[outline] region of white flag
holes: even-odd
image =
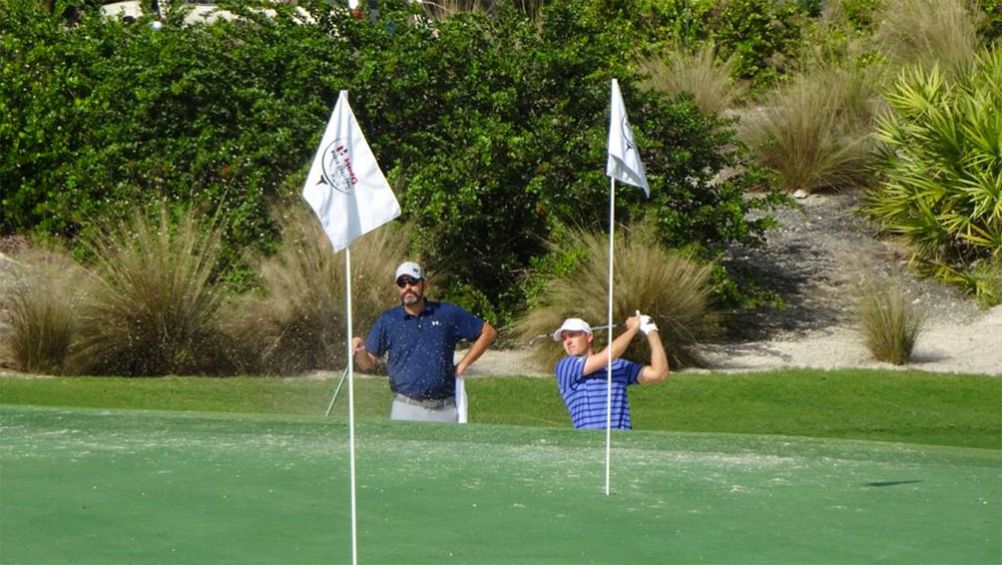
[[[305,182],[303,195],[318,217],[336,252],[346,248],[353,240],[399,216],[401,209],[358,125],[347,99],[347,92],[342,89]]]
[[[607,176],[625,183],[642,188],[648,197],[650,192],[643,165],[640,159],[626,112],[617,80],[612,78],[611,85],[611,108],[608,147]]]

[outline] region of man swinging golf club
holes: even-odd
[[[592,352],[593,335],[590,325],[580,318],[568,318],[552,335],[553,340],[562,343],[567,356],[558,361],[554,369],[558,388],[563,398],[575,428],[606,429],[607,415],[607,362],[610,348],[612,356],[612,393],[611,428],[616,429],[631,429],[632,425],[627,395],[627,386],[651,384],[665,380],[669,372],[667,357],[657,326],[649,316],[641,315],[639,311],[625,321],[626,329],[608,346],[599,353]],[[641,332],[646,336],[651,353],[650,365],[642,365],[620,358],[636,335]]]

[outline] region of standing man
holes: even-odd
[[[456,378],[461,378],[467,368],[481,356],[496,338],[497,332],[491,325],[453,304],[426,300],[425,294],[428,284],[420,265],[406,261],[397,268],[395,278],[401,306],[388,310],[381,315],[364,341],[359,336],[353,339],[354,360],[363,371],[374,366],[382,355],[388,352],[387,365],[390,387],[394,394],[391,411],[391,420],[403,420],[456,422],[458,418],[455,395]],[[453,364],[456,345],[462,338],[471,341],[472,345],[458,364]]]
[[[563,398],[575,428],[605,429],[607,420],[607,365],[610,347],[612,355],[612,395],[611,427],[615,429],[632,429],[626,386],[638,384],[643,385],[662,381],[667,378],[669,371],[667,356],[656,325],[649,316],[642,315],[638,312],[626,320],[626,330],[613,340],[612,344],[597,354],[592,349],[593,333],[588,323],[578,318],[568,318],[552,335],[554,340],[562,343],[567,356],[558,361],[554,369],[559,390]],[[634,337],[641,332],[646,335],[651,354],[650,365],[642,365],[620,358]]]

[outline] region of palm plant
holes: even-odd
[[[653,317],[659,327],[673,367],[700,365],[702,361],[692,346],[701,338],[711,335],[716,328],[717,318],[710,308],[709,266],[699,264],[685,256],[667,251],[641,236],[626,237],[621,234],[616,239],[615,249],[613,323],[620,322],[638,310]],[[597,352],[606,342],[606,333],[600,326],[604,326],[607,318],[608,272],[608,241],[604,234],[577,232],[572,235],[570,244],[551,244],[551,252],[579,258],[575,267],[548,281],[543,288],[537,305],[515,323],[515,328],[524,343],[531,341],[533,345],[532,357],[541,368],[549,369],[563,353],[561,348],[551,340],[538,338],[553,331],[566,317],[579,317],[591,322],[595,331],[595,347]],[[626,355],[638,359],[647,359],[646,344],[635,343]]]
[[[227,305],[225,326],[235,348],[231,354],[241,363],[241,371],[256,373],[293,374],[316,369],[331,369],[343,365],[346,359],[346,347],[345,252],[334,253],[316,218],[304,205],[283,208],[276,216],[281,230],[282,244],[277,254],[260,262],[263,295],[241,298]],[[353,335],[363,336],[381,312],[393,304],[393,272],[397,265],[407,258],[408,230],[388,227],[370,232],[351,245]]]
[[[903,72],[887,97],[893,111],[883,116],[879,122],[878,136],[883,145],[884,174],[880,186],[870,192],[866,210],[887,232],[904,237],[912,246],[914,263],[924,272],[942,280],[960,284],[989,304],[998,303],[1002,297],[992,291],[992,285],[979,285],[971,273],[986,269],[994,272],[1002,263],[1002,90],[1002,54],[990,49],[979,55],[974,63],[949,76],[936,65],[928,69],[914,67]]]
[[[193,211],[182,211],[174,222],[166,207],[161,205],[157,220],[152,221],[138,211],[129,223],[118,228],[105,229],[87,243],[96,258],[96,281],[82,306],[81,327],[85,328],[74,345],[71,358],[72,370],[77,373],[133,376],[219,373],[229,371],[216,322],[221,298],[211,282],[219,259],[219,235],[212,225],[203,229],[200,216]]]

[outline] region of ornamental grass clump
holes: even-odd
[[[345,297],[345,251],[335,253],[315,216],[303,203],[282,209],[275,218],[281,232],[281,246],[276,254],[260,261],[261,295],[244,297],[227,305],[225,327],[233,345],[232,356],[240,362],[241,372],[263,374],[296,374],[314,370],[334,370],[342,368],[346,360],[347,308]],[[369,233],[352,243],[351,252],[353,335],[363,337],[381,312],[396,305],[393,275],[398,263],[408,259],[408,230],[399,226],[387,226]]]
[[[620,324],[637,310],[652,317],[658,326],[672,367],[697,366],[704,364],[693,347],[698,340],[715,333],[718,321],[710,306],[711,286],[709,281],[712,268],[679,253],[668,251],[640,235],[628,236],[617,234],[615,244],[613,324]],[[608,317],[608,234],[576,232],[565,244],[550,244],[551,253],[572,257],[573,266],[544,284],[535,307],[515,323],[522,343],[532,343],[532,357],[541,370],[550,370],[558,359],[564,355],[562,347],[548,336],[568,317],[578,317],[590,322],[595,335],[594,351],[601,351],[608,339],[604,327]],[[637,338],[625,356],[643,363],[650,358],[646,342]],[[621,333],[622,327],[614,328],[614,335]]]
[[[81,308],[79,339],[75,341],[70,361],[73,373],[136,376],[219,374],[233,370],[226,358],[223,340],[216,324],[221,297],[212,284],[220,255],[219,233],[212,225],[202,227],[202,218],[194,211],[183,211],[173,218],[163,205],[154,221],[138,211],[131,221],[117,228],[107,228],[87,242],[95,258],[95,279]]]
[[[740,138],[752,148],[761,164],[775,171],[782,188],[790,193],[799,190],[810,192],[847,190],[866,185],[870,178],[869,169],[875,156],[871,139],[873,115],[879,98],[873,82],[859,71],[834,68],[816,71],[796,78],[788,85],[775,93],[761,110],[749,112],[741,119]]]
[[[78,329],[76,318],[82,280],[86,277],[86,273],[67,257],[59,253],[42,251],[27,251],[17,256],[17,261],[10,260],[14,267],[4,295],[0,302],[0,312],[5,312],[8,329],[3,334],[2,350],[7,361],[18,371],[43,374],[60,375],[64,372],[72,340]]]
[[[978,49],[976,17],[971,8],[974,3],[966,0],[887,0],[876,19],[880,22],[876,29],[875,40],[881,52],[895,66],[914,64],[928,67],[935,63],[942,68],[951,68],[969,63],[974,57]]]
[[[899,365],[905,365],[909,360],[923,323],[925,317],[910,303],[897,284],[886,283],[869,285],[860,298],[859,313],[860,323],[866,346],[876,360]]]
[[[735,65],[734,55],[725,61],[717,61],[715,57],[715,47],[711,44],[707,44],[694,51],[678,49],[669,52],[663,57],[652,58],[642,63],[641,68],[651,76],[646,84],[648,88],[675,96],[682,93],[690,93],[696,106],[705,114],[718,114],[732,107],[744,92],[744,87],[732,78]]]

